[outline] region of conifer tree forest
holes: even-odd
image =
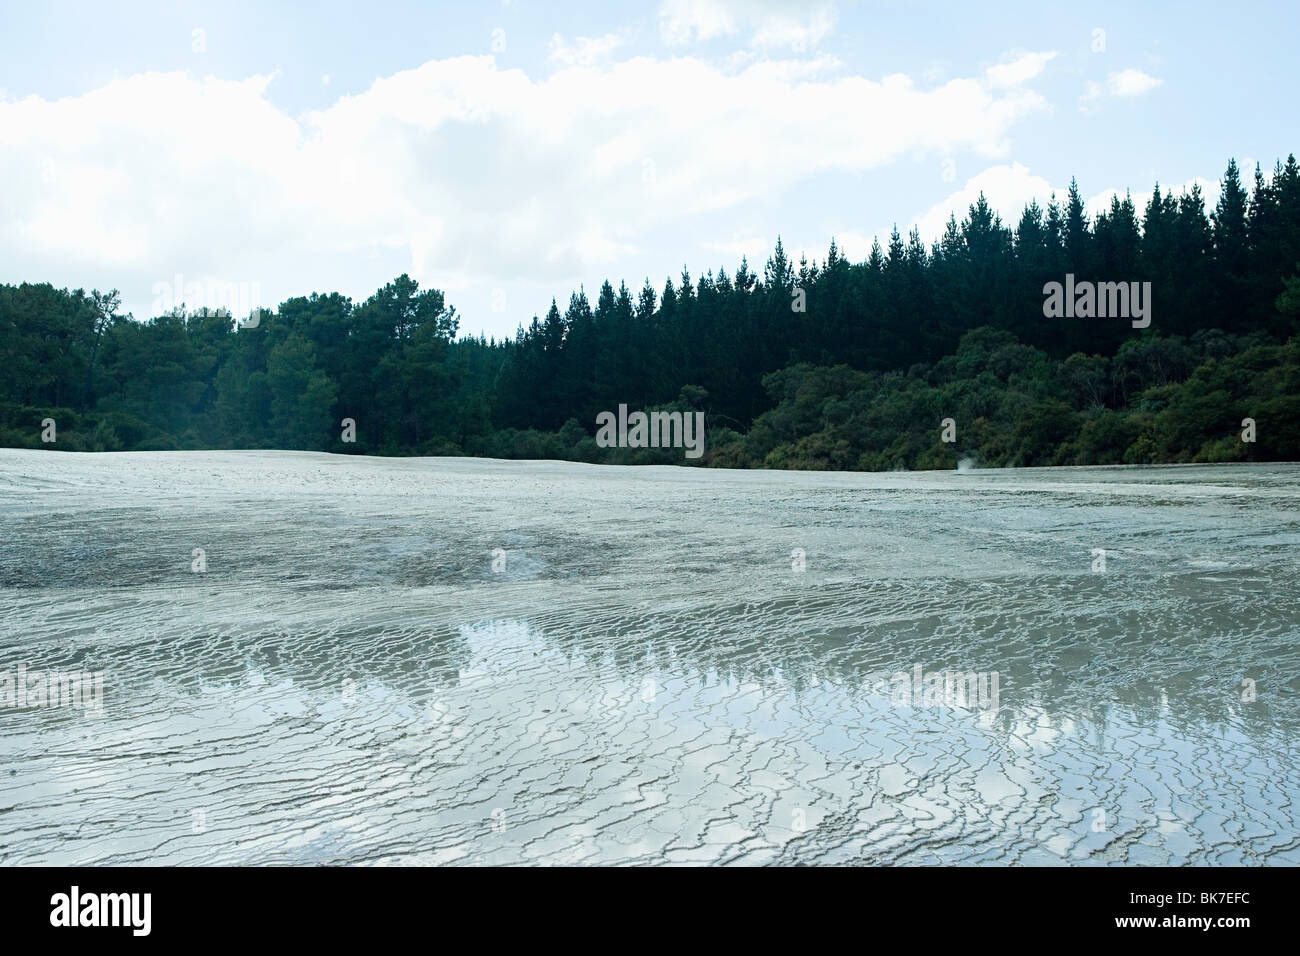
[[[121,314],[119,295],[26,282],[0,288],[0,446],[72,451],[273,448],[379,455],[447,455],[756,468],[877,470],[953,468],[963,458],[986,466],[1300,460],[1300,170],[1293,155],[1248,183],[1232,161],[1213,209],[1196,189],[1176,195],[1160,188],[1088,211],[1074,183],[1064,199],[1026,207],[1015,223],[1002,222],[982,196],[928,248],[915,230],[875,243],[864,261],[850,261],[831,241],[823,259],[792,261],[778,239],[768,261],[635,284],[611,281],[551,303],[507,341],[458,336],[459,316],[441,292],[401,275],[361,303],[331,291],[291,298],[242,327],[230,313],[175,310],[145,319]],[[619,407],[705,412],[704,457],[691,461],[672,449],[599,447],[595,439],[597,414]],[[1044,285],[1068,275],[1101,281],[1151,282],[1151,325],[1137,329],[1123,319],[1044,317]],[[42,442],[42,422],[57,422],[57,442]],[[955,422],[956,441],[941,441],[940,421]],[[1254,420],[1255,441],[1242,441],[1243,420]],[[343,440],[342,420],[355,422],[355,441]]]

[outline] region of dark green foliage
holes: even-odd
[[[1300,453],[1300,169],[1292,156],[1266,179],[1257,168],[1248,189],[1234,161],[1228,165],[1219,202],[1208,214],[1198,190],[1177,198],[1157,186],[1143,206],[1127,195],[1092,213],[1073,182],[1066,198],[1026,208],[1012,229],[980,198],[927,250],[915,230],[873,246],[864,262],[852,263],[833,240],[824,262],[791,259],[781,242],[757,274],[749,265],[670,277],[658,294],[648,278],[637,292],[605,281],[592,300],[581,288],[506,341],[456,337],[459,319],[442,294],[402,275],[359,305],[336,293],[289,299],[251,328],[238,328],[230,315],[170,313],[141,321],[118,315],[118,296],[28,284],[0,288],[0,445],[68,450],[287,448],[370,454],[449,455],[824,469],[952,468],[961,460],[1020,465],[1298,459]],[[596,414],[619,407],[706,412],[706,455],[685,462],[679,449],[599,449],[594,440]],[[1151,327],[1136,330],[1124,319],[1043,318],[1044,284],[1068,273],[1080,280],[1152,283]],[[41,421],[58,421],[57,444],[40,442]],[[1256,421],[1257,442],[1241,442],[1242,419]],[[343,419],[356,420],[356,442],[341,441]],[[941,420],[956,422],[956,442],[941,441]]]

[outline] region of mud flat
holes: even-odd
[[[1300,469],[1298,465],[1034,470],[872,475],[612,467],[464,459],[379,459],[282,452],[77,454],[0,449],[0,864],[469,863],[745,863],[1295,864],[1300,861]],[[64,699],[48,675],[102,675],[102,698]]]

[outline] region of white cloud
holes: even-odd
[[[1139,70],[1131,68],[1109,74],[1106,82],[1107,90],[1111,95],[1121,97],[1132,97],[1142,95],[1159,86],[1163,81]]]
[[[704,41],[748,32],[750,46],[785,48],[799,51],[813,47],[832,31],[837,20],[835,3],[823,0],[690,0],[663,0],[659,7],[660,34],[668,44],[682,44],[694,41]]]
[[[1161,184],[1161,194],[1172,192],[1175,197],[1189,193],[1194,186],[1199,186],[1208,213],[1216,205],[1221,190],[1218,182],[1201,177],[1194,177],[1184,182],[1171,185]],[[1122,202],[1125,196],[1125,190],[1110,188],[1085,199],[1085,209],[1090,217],[1110,209],[1113,198],[1118,198]],[[1154,189],[1154,183],[1150,187],[1129,191],[1139,219],[1143,216],[1145,209]]]
[[[1045,51],[1025,54],[1010,62],[997,65],[988,69],[986,75],[991,88],[998,89],[1022,85],[1040,74],[1051,60],[1057,56],[1057,51]]]
[[[1032,174],[1027,167],[1019,163],[989,167],[971,178],[959,189],[932,206],[918,218],[916,223],[922,240],[928,244],[941,237],[952,214],[960,224],[970,205],[975,203],[982,191],[992,208],[1001,215],[1004,225],[1014,228],[1024,207],[1036,198],[1044,207],[1054,188],[1045,178]],[[900,223],[900,232],[905,232],[907,227]]]
[[[638,270],[648,236],[686,229],[702,212],[743,210],[824,172],[877,169],[902,157],[967,151],[986,156],[1005,155],[1016,122],[1047,107],[1041,95],[1023,87],[994,89],[984,77],[959,79],[922,91],[904,74],[875,80],[844,74],[835,59],[759,60],[734,70],[689,57],[664,60],[638,57],[611,65],[586,65],[577,53],[569,65],[538,79],[482,56],[438,60],[376,81],[368,90],[295,118],[278,109],[268,96],[273,76],[233,81],[174,73],[139,74],[74,97],[0,102],[0,201],[7,223],[0,235],[0,281],[48,280],[60,284],[122,288],[125,306],[146,314],[155,283],[173,279],[259,282],[266,303],[314,289],[362,296],[404,269],[425,284],[466,292],[520,281],[563,286],[582,276]]]
[[[751,272],[760,267],[771,252],[773,243],[772,238],[751,234],[738,234],[730,238],[702,243],[704,248],[724,254],[729,263],[739,264],[742,257],[747,258]],[[732,266],[728,265],[723,267],[731,270]]]
[[[1035,200],[1044,211],[1053,193],[1063,208],[1068,191],[1068,184],[1054,186],[1045,178],[1034,174],[1025,166],[1019,163],[989,167],[967,181],[963,187],[936,203],[916,220],[922,240],[928,244],[940,238],[952,214],[959,225],[982,191],[993,210],[999,214],[1005,227],[1015,228],[1025,207]],[[1198,176],[1183,183],[1161,187],[1162,193],[1172,191],[1175,197],[1189,192],[1194,185],[1199,185],[1208,210],[1213,208],[1220,191],[1217,183]],[[1125,192],[1111,187],[1084,199],[1085,214],[1093,221],[1097,213],[1110,210],[1112,196],[1124,200]],[[1140,222],[1151,194],[1151,188],[1133,190],[1132,197]],[[900,233],[905,233],[909,227],[899,223]]]
[[[1130,68],[1108,74],[1104,84],[1094,81],[1086,82],[1084,92],[1079,99],[1079,110],[1087,113],[1096,112],[1100,107],[1100,102],[1105,96],[1127,98],[1143,95],[1162,84],[1163,80],[1149,75],[1139,70]]]
[[[559,34],[555,34],[550,42],[549,51],[552,61],[567,66],[591,66],[608,59],[611,54],[624,43],[625,39],[622,35],[611,33],[598,38],[578,37],[571,43],[567,42]]]
[[[1084,93],[1079,98],[1079,110],[1086,113],[1095,112],[1100,108],[1098,104],[1102,97],[1102,88],[1101,84],[1094,81],[1088,81],[1085,85]]]
[[[850,229],[831,230],[840,256],[852,262],[858,262],[865,261],[869,256],[872,244],[874,238]],[[816,259],[820,262],[824,262],[829,245],[829,238],[822,242],[823,247],[816,254]]]

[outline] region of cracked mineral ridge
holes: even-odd
[[[1006,864],[1300,864],[1300,641],[1300,465],[1070,468],[879,474],[738,471],[467,459],[386,459],[290,452],[154,452],[83,454],[0,449],[0,671],[103,673],[103,707],[0,706],[0,864],[799,863]],[[995,703],[892,695],[892,678],[919,672],[997,675]]]

